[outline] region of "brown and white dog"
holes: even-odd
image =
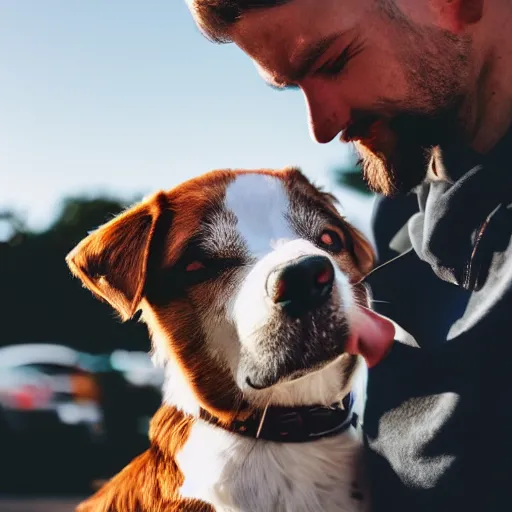
[[[139,311],[152,336],[155,361],[165,366],[166,380],[163,405],[151,422],[151,447],[78,508],[82,511],[115,512],[224,511],[260,512],[281,511],[367,511],[369,506],[361,467],[362,437],[357,417],[362,418],[365,396],[366,361],[370,366],[381,359],[393,342],[394,325],[369,310],[367,292],[358,282],[373,266],[373,252],[364,237],[340,216],[330,195],[317,190],[296,168],[279,171],[215,171],[184,183],[168,192],[159,192],[88,235],[66,258],[71,270],[95,295],[109,303],[127,320]]]

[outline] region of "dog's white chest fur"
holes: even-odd
[[[352,428],[340,435],[308,443],[298,443],[280,444],[248,439],[198,421],[194,427],[184,448],[176,459],[186,478],[181,492],[184,497],[198,498],[212,503],[219,512],[317,512],[321,511],[360,512],[369,510],[369,504],[361,469],[363,448],[360,431]]]

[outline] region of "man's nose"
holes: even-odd
[[[317,91],[311,91],[303,89],[308,111],[309,124],[311,137],[316,141],[320,143],[327,143],[331,141],[345,128],[349,121],[350,115],[350,109],[340,98],[329,92]]]

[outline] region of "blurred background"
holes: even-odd
[[[298,166],[315,182],[336,195],[347,218],[368,235],[373,197],[365,191],[352,150],[337,141],[320,147],[309,138],[303,97],[296,91],[276,91],[266,86],[247,57],[232,45],[214,45],[204,39],[196,29],[182,0],[89,0],[83,3],[58,0],[1,0],[0,13],[0,511],[67,511],[147,447],[148,421],[160,402],[161,373],[150,365],[148,335],[144,327],[134,323],[120,324],[109,307],[97,301],[71,277],[63,258],[86,234],[127,206],[158,189],[168,189],[182,181],[215,168],[248,168]]]

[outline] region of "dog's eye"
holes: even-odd
[[[345,245],[341,236],[335,231],[331,229],[324,229],[319,238],[319,245],[329,251],[333,253],[339,253],[344,249]]]
[[[204,255],[199,258],[197,256],[184,260],[181,266],[182,271],[181,278],[184,286],[187,287],[196,285],[216,278],[225,272],[240,266],[241,262],[237,259],[230,259],[214,258]]]
[[[185,268],[186,272],[192,272],[204,269],[206,265],[202,262],[198,260],[191,262],[187,264]]]

